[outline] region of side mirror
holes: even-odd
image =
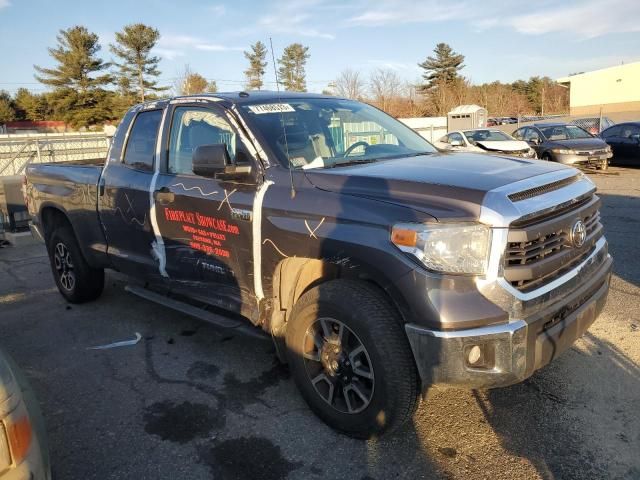
[[[632,134],[630,137],[630,139],[636,141],[634,142],[640,143],[640,134]]]
[[[532,143],[535,145],[539,145],[541,142],[540,138],[538,137],[532,137],[530,141]]]
[[[213,178],[218,177],[228,179],[243,178],[250,174],[252,169],[250,165],[232,165],[231,161],[225,144],[210,144],[197,147],[192,156],[192,169],[194,174],[199,176]]]
[[[453,147],[461,147],[463,146],[463,142],[460,140],[451,140],[450,144],[452,148]]]
[[[199,145],[192,154],[192,168],[194,174],[205,177],[214,177],[220,173],[224,173],[227,166],[231,163],[225,144]]]

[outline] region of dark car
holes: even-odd
[[[601,133],[602,138],[611,148],[613,152],[613,163],[623,165],[627,165],[631,164],[640,165],[640,122],[628,122],[615,125],[608,128]]]
[[[595,166],[602,169],[607,169],[609,160],[612,156],[611,149],[602,139],[595,137],[585,130],[575,125],[562,123],[540,123],[517,129],[513,135],[516,139],[524,140],[536,151],[538,158],[574,166]]]

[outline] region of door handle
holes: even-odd
[[[173,203],[175,199],[175,194],[166,187],[162,187],[162,188],[154,192],[154,199],[162,204],[166,204]]]

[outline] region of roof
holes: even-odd
[[[533,126],[538,127],[560,126],[574,125],[566,122],[544,122],[542,123],[534,123]]]
[[[190,95],[175,96],[146,102],[143,105],[161,104],[165,104],[174,100],[182,99],[186,100],[191,99],[204,99],[208,98],[212,101],[226,101],[231,104],[249,104],[259,102],[268,102],[297,99],[326,98],[336,99],[342,97],[337,97],[319,94],[304,92],[278,91],[256,90],[250,91],[222,92],[216,93],[201,93]]]
[[[449,112],[449,114],[463,114],[474,113],[478,111],[479,110],[484,110],[484,108],[480,106],[473,104],[469,105],[461,105],[457,107],[456,107]]]

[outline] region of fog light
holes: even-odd
[[[480,346],[476,345],[475,344],[468,352],[468,363],[471,365],[475,365],[479,363],[482,357],[482,352]]]

